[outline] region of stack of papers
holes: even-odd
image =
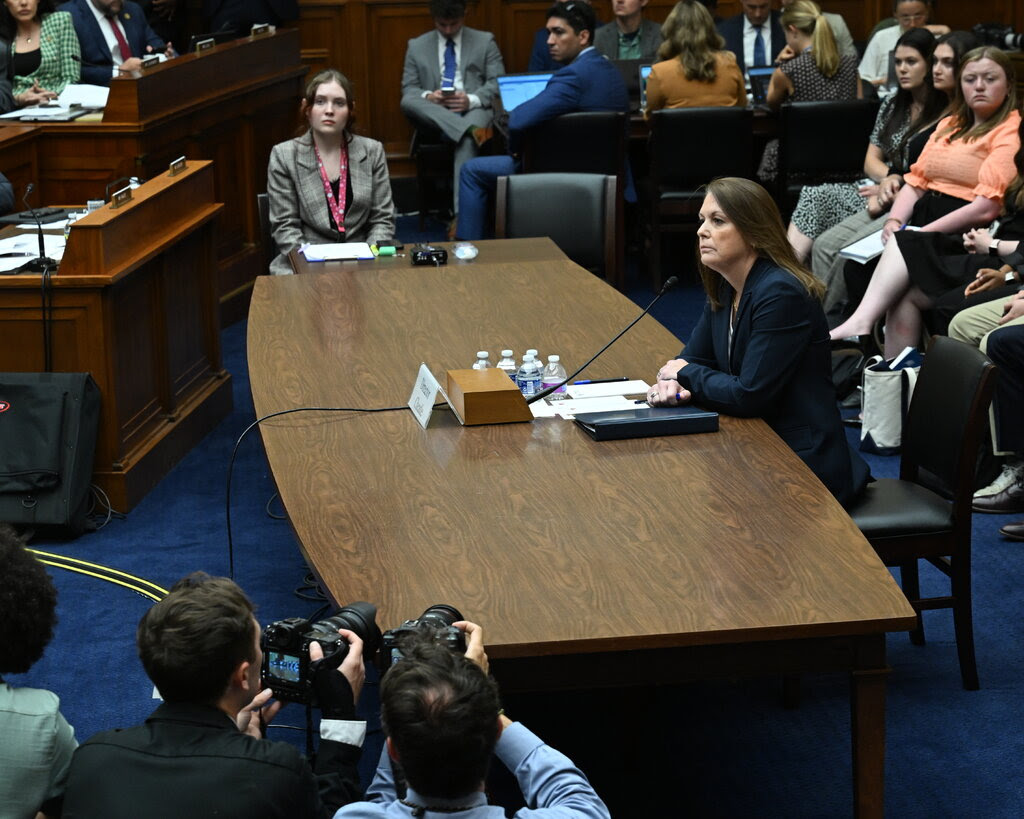
[[[6,239],[0,240],[0,272],[8,272],[19,268],[32,259],[38,257],[38,234],[22,234]],[[47,256],[58,261],[62,258],[66,242],[63,235],[44,234],[44,244]]]
[[[74,84],[66,87],[64,91],[53,101],[44,105],[17,109],[6,114],[0,115],[2,119],[20,119],[36,121],[67,121],[91,110],[99,110],[105,107],[109,92],[107,87],[84,84]]]
[[[355,242],[353,243],[314,244],[303,246],[300,250],[308,262],[317,262],[341,260],[356,260],[367,259],[371,260],[375,258],[368,244],[364,242]]]
[[[863,264],[879,256],[885,248],[881,238],[884,231],[880,230],[839,250],[840,256]],[[920,228],[912,226],[906,226],[903,230],[919,230]]]

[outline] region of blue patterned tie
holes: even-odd
[[[765,45],[762,33],[762,26],[755,26],[756,35],[754,45],[754,66],[763,66],[767,64],[765,52]]]
[[[454,86],[456,68],[455,45],[453,39],[448,37],[444,53],[444,65],[442,87]]]

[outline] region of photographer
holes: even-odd
[[[0,680],[0,817],[33,817],[39,812],[47,816],[59,816],[69,766],[76,743],[73,730],[61,714],[57,696],[47,690],[14,687]],[[51,639],[56,621],[56,590],[44,567],[5,524],[0,526],[0,673],[25,673],[40,658]]]
[[[63,815],[82,817],[172,817],[203,816],[234,817],[322,817],[361,796],[356,769],[366,725],[355,720],[355,707],[363,682],[362,640],[353,632],[338,629],[350,647],[338,670],[317,664],[311,680],[323,715],[315,774],[293,745],[262,739],[262,728],[279,711],[280,703],[269,705],[270,689],[261,690],[261,632],[250,601],[233,581],[197,572],[183,579],[142,617],[137,632],[138,651],[145,670],[165,700],[141,727],[100,733],[79,747],[72,761]],[[313,661],[323,658],[319,644],[313,642],[308,653]]]
[[[523,725],[508,719],[501,710],[497,685],[487,674],[488,665],[481,626],[463,621],[454,623],[468,638],[464,656],[436,643],[429,633],[413,635],[401,645],[403,657],[386,672],[381,685],[381,718],[388,739],[366,801],[344,807],[336,815],[336,819],[376,819],[380,817],[418,817],[456,814],[462,819],[505,818],[502,807],[488,805],[483,788],[493,751],[515,776],[530,808],[516,813],[515,817],[608,818],[609,812],[585,777],[566,756],[547,746]],[[403,772],[409,787],[403,799],[398,796],[392,762]]]

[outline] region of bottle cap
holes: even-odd
[[[489,354],[487,351],[478,351],[476,355],[478,359],[484,359],[488,358]]]
[[[534,361],[534,356],[528,352],[523,356],[523,363],[532,362]]]
[[[548,357],[548,361],[553,363],[554,362],[559,362],[560,360],[560,356],[558,355],[549,355]]]
[[[504,357],[511,357],[513,354],[513,350],[509,349],[506,349],[501,351],[501,355]]]

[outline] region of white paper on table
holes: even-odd
[[[17,262],[15,268],[38,255],[38,233],[30,234],[21,234],[0,241],[0,259],[5,265],[4,269],[14,269],[7,265],[8,258]],[[58,261],[62,257],[66,243],[63,235],[44,234],[44,246],[46,255]],[[9,256],[5,254],[25,254],[20,256]]]
[[[102,108],[106,105],[109,93],[109,87],[88,84],[72,84],[65,87],[64,91],[56,98],[59,106],[66,108],[76,105],[88,108]]]
[[[634,395],[644,393],[649,389],[649,385],[642,380],[637,379],[629,381],[619,381],[590,384],[568,385],[567,392],[570,397],[582,399],[615,396]]]
[[[313,244],[304,246],[301,250],[307,261],[311,262],[341,260],[350,260],[371,259],[375,258],[368,243],[361,242],[347,243]]]
[[[52,105],[21,108],[1,115],[1,119],[20,119],[26,117],[39,117],[61,119],[66,119],[70,114],[70,109],[66,106]]]
[[[565,399],[555,402],[554,413],[567,420],[572,420],[577,414],[595,412],[617,411],[637,408],[636,400],[618,396],[607,396],[583,399]]]

